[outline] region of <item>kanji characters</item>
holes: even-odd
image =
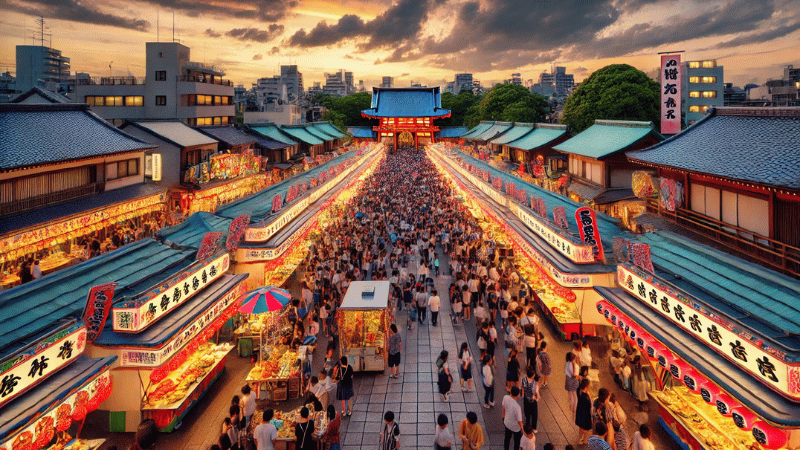
[[[0,397],[5,397],[13,393],[14,389],[17,385],[21,377],[10,374],[3,377],[2,382],[0,386]]]
[[[776,368],[774,364],[773,364],[766,355],[761,358],[757,358],[756,360],[759,372],[761,373],[761,375],[775,382],[779,381],[775,373]]]
[[[65,360],[71,358],[72,353],[73,349],[73,345],[72,341],[66,340],[59,348],[59,352],[57,356],[60,358]]]
[[[734,342],[728,343],[732,348],[732,353],[734,357],[743,361],[747,363],[747,356],[746,349],[742,346],[740,341],[736,340],[734,344]]]
[[[40,358],[34,358],[31,363],[31,367],[28,376],[32,378],[38,375],[40,378],[43,374],[43,371],[48,367],[48,363],[49,359],[45,355],[41,355]]]
[[[698,333],[702,333],[702,323],[701,323],[697,314],[693,314],[689,319],[689,320],[692,330],[697,332]]]
[[[680,321],[685,323],[685,317],[684,319],[685,312],[680,304],[674,306],[673,311],[675,318]]]
[[[721,335],[719,331],[716,326],[717,325],[713,325],[709,328],[707,328],[709,339],[714,343],[719,346],[722,346],[721,337]]]

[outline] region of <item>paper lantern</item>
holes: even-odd
[[[783,447],[787,441],[787,436],[786,431],[770,425],[763,421],[757,421],[753,424],[752,433],[756,441],[765,448],[772,449],[778,449]]]
[[[740,428],[746,430],[750,430],[758,419],[758,417],[748,409],[743,406],[739,405],[734,407],[731,412],[731,416],[735,424]]]
[[[737,405],[734,401],[728,394],[722,392],[717,395],[715,400],[717,411],[722,415],[727,417],[731,417],[731,411],[733,407]]]
[[[721,393],[720,389],[709,380],[704,380],[700,388],[700,394],[704,401],[709,404],[716,407],[716,397]]]
[[[658,344],[654,341],[652,337],[647,336],[645,339],[645,352],[648,358],[655,361],[657,360],[658,351],[657,346]]]
[[[676,357],[668,364],[668,369],[670,373],[674,379],[683,382],[683,373],[689,369],[688,365],[687,365],[682,361]]]
[[[73,409],[72,418],[73,421],[81,421],[85,419],[87,412],[86,408],[83,404],[79,404],[81,405],[78,405]]]
[[[676,359],[671,352],[667,348],[662,345],[657,345],[657,350],[656,359],[659,365],[663,368],[668,369],[670,364]]]
[[[70,416],[66,416],[62,418],[56,423],[56,429],[58,432],[62,432],[68,430],[72,423],[72,419]]]
[[[695,370],[690,368],[686,367],[688,368],[682,371],[682,381],[685,386],[690,390],[696,393],[700,393],[701,384],[702,380]]]

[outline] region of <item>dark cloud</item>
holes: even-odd
[[[411,75],[408,73],[402,73],[404,74],[400,75],[400,77],[407,77]]]
[[[102,12],[92,6],[92,2],[82,2],[78,0],[27,0],[18,1],[0,0],[0,10],[13,11],[25,14],[75,22],[117,27],[142,31],[147,31],[150,27],[150,23],[142,19],[121,16]]]
[[[348,39],[363,35],[365,31],[365,24],[363,20],[356,15],[349,14],[341,17],[336,24],[329,25],[324,21],[319,23],[312,29],[308,32],[304,29],[297,31],[289,40],[289,44],[293,46],[304,47],[313,47],[329,45],[333,45]]]
[[[711,48],[715,49],[728,48],[743,45],[756,44],[770,41],[775,39],[784,37],[800,29],[800,22],[781,26],[768,30],[759,32],[737,37],[728,41],[722,42]]]
[[[252,58],[252,60],[257,61],[263,59],[263,55],[261,54],[255,54]]]
[[[275,55],[280,53],[280,49],[278,47],[274,46],[270,49],[269,54],[271,55]]]
[[[205,30],[204,35],[205,35],[212,38],[218,38],[222,36],[222,34],[209,28]]]
[[[241,2],[233,0],[140,0],[141,2],[181,12],[192,17],[204,16],[209,17],[219,17],[258,20],[264,22],[275,22],[285,18],[290,10],[298,6],[298,0],[253,0],[246,2]]]
[[[283,33],[284,29],[284,25],[270,24],[267,29],[249,28],[240,28],[232,29],[225,33],[226,36],[234,38],[241,41],[251,41],[263,43],[268,42]]]

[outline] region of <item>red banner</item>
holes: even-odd
[[[650,273],[654,273],[654,269],[652,263],[650,246],[648,244],[638,243],[630,243],[630,258],[634,264],[642,269],[647,271]]]
[[[582,242],[593,245],[593,253],[596,261],[604,261],[604,254],[599,229],[597,226],[597,221],[595,211],[588,207],[581,207],[575,211],[575,217]]]
[[[206,232],[203,237],[196,258],[197,261],[202,261],[216,253],[221,243],[222,232]]]
[[[242,215],[233,220],[229,226],[228,235],[226,246],[229,250],[234,251],[238,248],[238,245],[244,235],[250,220],[250,216],[246,215]]]
[[[682,76],[681,55],[677,54],[670,55],[661,55],[661,77],[661,134],[673,135],[681,132],[681,90]]]
[[[280,194],[276,194],[273,198],[272,203],[272,212],[276,212],[280,210],[282,207],[283,199],[281,195]]]
[[[566,217],[565,208],[564,206],[554,207],[553,212],[554,220],[562,229],[568,230],[569,228],[568,222]]]
[[[89,293],[83,315],[83,320],[87,328],[87,342],[93,342],[102,332],[113,302],[114,291],[117,283],[112,282],[92,287]]]

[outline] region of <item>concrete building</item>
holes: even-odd
[[[15,77],[11,75],[12,74],[8,71],[0,74],[0,103],[6,103],[15,97],[21,93],[16,89],[16,81]]]
[[[58,88],[59,83],[66,82],[70,74],[70,59],[62,55],[60,50],[43,46],[21,45],[16,47],[16,89],[21,92],[25,92],[36,86],[55,92]]]
[[[724,106],[724,67],[717,64],[717,60],[704,60],[702,61],[684,61],[683,66],[683,80],[682,84],[683,112],[686,125],[690,125],[702,118],[710,107]]]
[[[235,112],[233,83],[223,79],[224,73],[217,68],[190,60],[190,48],[175,42],[147,42],[146,47],[146,65],[147,77],[143,80],[130,77],[114,77],[102,78],[92,84],[76,86],[76,101],[89,104],[98,115],[116,125],[120,125],[126,120],[177,119],[191,126],[216,125],[225,125],[233,122]]]
[[[302,97],[304,93],[304,87],[302,73],[299,72],[297,65],[281,65],[281,81],[286,87],[286,93],[289,101],[293,101]]]
[[[348,86],[346,82],[346,74],[344,70],[333,73],[325,73],[325,84],[322,89],[324,94],[340,97],[348,95]]]
[[[453,89],[453,93],[457,95],[459,93],[464,90],[471,90],[474,92],[473,78],[473,74],[469,73],[459,73],[455,75]]]
[[[787,65],[784,69],[784,74],[782,79],[772,79],[768,81],[762,86],[750,90],[748,99],[753,100],[758,99],[767,101],[774,106],[800,106],[800,68],[794,68],[793,65]]]
[[[382,82],[380,86],[382,88],[392,88],[393,86],[393,77],[389,76],[383,76],[382,78]]]
[[[566,67],[553,66],[550,72],[542,72],[537,83],[532,86],[531,91],[547,97],[552,96],[568,96],[576,86],[574,80],[574,75],[566,73]]]
[[[522,80],[521,75],[520,73],[512,73],[510,79],[506,80],[507,84],[521,85],[523,84]]]

